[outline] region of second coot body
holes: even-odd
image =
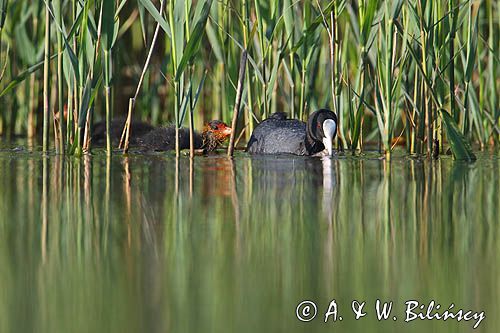
[[[262,122],[255,128],[247,145],[247,151],[252,154],[276,154],[313,155],[321,152],[326,149],[330,156],[333,152],[333,139],[335,138],[337,126],[337,118],[334,112],[326,109],[321,109],[311,114],[307,123],[301,121],[296,119],[287,119],[286,114],[279,112],[272,115],[267,119]]]

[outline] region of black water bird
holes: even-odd
[[[278,112],[273,114],[268,118],[259,124],[254,130],[247,145],[247,152],[254,154],[283,154],[306,155],[313,155],[321,152],[326,149],[330,157],[333,153],[333,141],[336,135],[337,125],[337,117],[335,113],[326,109],[320,109],[309,116],[307,123],[301,121],[296,119],[287,119],[286,113]]]
[[[142,137],[151,131],[155,130],[155,127],[147,123],[133,120],[131,123],[131,127],[130,131],[131,135],[129,140],[131,145],[137,145],[138,139]],[[101,121],[94,124],[92,128],[92,133],[91,138],[93,144],[98,146],[105,145],[106,141],[106,125],[105,121]],[[111,136],[111,140],[113,145],[117,146],[119,144],[122,133],[126,120],[125,118],[117,118],[112,120],[110,124]]]
[[[230,136],[232,129],[223,122],[218,120],[213,120],[205,125],[201,133],[195,132],[194,135],[194,149],[202,149],[206,152],[210,152],[214,150],[226,140]],[[170,126],[168,127],[158,128],[150,132],[138,139],[139,146],[148,150],[157,151],[165,151],[175,149],[175,126]],[[189,129],[185,128],[179,128],[179,145],[180,149],[188,149],[190,145]]]
[[[166,151],[175,149],[175,126],[169,126],[156,128],[146,123],[138,121],[131,121],[131,130],[130,145],[144,151]],[[205,125],[201,133],[194,131],[194,149],[202,149],[206,152],[210,152],[214,150],[226,140],[230,136],[232,129],[223,122],[218,120],[212,120]],[[104,121],[95,124],[92,131],[92,142],[97,145],[101,145],[105,143],[106,137],[106,127]],[[121,119],[116,119],[111,122],[111,138],[114,145],[118,145],[125,121]],[[185,128],[179,128],[179,146],[181,150],[190,148],[189,129]]]

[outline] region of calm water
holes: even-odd
[[[334,159],[283,157],[252,158],[240,153],[233,161],[221,156],[177,160],[165,154],[116,156],[109,160],[100,152],[80,159],[41,155],[0,143],[0,332],[321,332],[344,331],[381,332],[472,332],[475,321],[405,321],[406,300],[415,300],[428,304],[432,299],[441,305],[441,312],[454,303],[455,309],[485,311],[486,317],[475,331],[498,332],[500,328],[499,210],[500,204],[500,161],[497,155],[483,153],[475,164],[456,162],[447,157],[432,163],[397,155],[389,165],[375,153],[360,157],[340,156]],[[318,309],[317,318],[304,324],[296,318],[296,307],[303,300],[315,301]],[[375,312],[376,299],[394,302],[389,320],[378,322]],[[326,309],[334,298],[342,320],[323,322]],[[351,306],[352,300],[365,301],[365,317],[355,321]]]

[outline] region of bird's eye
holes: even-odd
[[[215,125],[211,125],[212,130],[217,130],[218,128],[218,126],[214,124]]]
[[[321,124],[319,122],[317,125],[317,128],[321,128]]]

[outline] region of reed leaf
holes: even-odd
[[[317,28],[323,24],[323,17],[328,17],[334,8],[335,0],[333,0],[323,9],[322,13],[318,14],[316,17],[307,28],[303,35],[295,45],[291,48],[292,52],[297,52],[298,49],[303,45],[306,40],[310,39],[312,34],[316,31]]]
[[[7,15],[8,0],[0,0],[0,30],[3,29]]]
[[[82,128],[86,125],[85,124],[87,113],[91,105],[92,80],[91,80],[90,76],[88,76],[83,90],[83,95],[80,105],[79,109],[78,124],[79,127]]]
[[[363,47],[367,45],[370,37],[373,25],[373,21],[378,8],[378,0],[368,1],[360,1],[359,12],[361,29],[360,30],[360,43]]]
[[[141,28],[142,38],[143,44],[146,45],[147,45],[146,36],[147,31],[146,27],[145,8],[142,4],[141,1],[139,1],[137,2],[139,15]]]
[[[163,17],[158,11],[154,5],[150,0],[138,0],[141,4],[151,15],[164,31],[170,39],[172,37],[170,27]]]
[[[209,0],[205,2],[199,18],[194,28],[183,52],[182,57],[176,70],[176,75],[174,79],[178,81],[188,63],[194,58],[198,49],[203,35],[210,10],[213,0]]]
[[[208,37],[209,42],[214,53],[219,63],[224,63],[223,49],[217,33],[216,32],[213,26],[210,21],[208,21],[206,27],[207,39]]]
[[[32,74],[36,72],[40,69],[43,68],[44,63],[45,62],[41,61],[40,62],[32,66],[31,66],[21,73],[15,77],[11,79],[9,83],[4,89],[0,91],[0,97],[3,97],[18,85],[23,82],[28,77]],[[50,60],[56,59],[57,55],[58,54],[55,54],[51,56]]]
[[[455,159],[460,160],[474,161],[476,158],[469,144],[465,138],[461,133],[459,129],[452,116],[448,112],[444,110],[439,110],[445,127],[448,140],[450,144],[453,155]]]
[[[102,6],[103,6],[102,25],[102,33],[101,38],[103,47],[105,51],[110,51],[113,45],[115,33],[115,9],[114,0],[108,1],[104,0]]]
[[[64,42],[64,46],[63,50],[67,55],[69,59],[72,66],[72,69],[78,81],[80,81],[79,66],[79,60],[70,44],[69,38],[66,34],[61,25],[59,25],[56,17],[52,8],[46,0],[43,0],[49,8],[49,12],[51,16],[55,23],[55,25],[62,36]],[[71,32],[75,33],[77,27],[73,26]],[[76,21],[75,24],[78,22],[82,21]]]
[[[467,82],[471,80],[474,67],[476,62],[476,58],[478,39],[477,28],[478,30],[478,22],[477,17],[474,17],[473,22],[473,29],[470,33],[467,50],[466,66],[465,73],[465,81]]]
[[[25,24],[20,24],[22,25],[17,26],[14,32],[14,37],[19,49],[18,55],[22,59],[25,64],[31,65],[35,64],[43,55],[43,43],[39,43],[39,45],[36,45],[29,39]],[[23,19],[26,23],[26,20],[31,17],[31,13],[27,13],[27,15],[24,15]]]

